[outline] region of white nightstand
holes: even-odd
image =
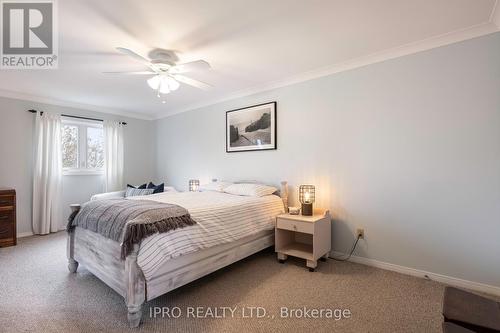
[[[328,210],[324,214],[309,216],[282,214],[277,216],[275,232],[275,249],[279,262],[283,264],[289,255],[301,258],[308,260],[306,264],[310,271],[314,271],[317,266],[317,259],[327,260],[331,247],[331,217]]]

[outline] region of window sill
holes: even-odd
[[[63,170],[62,176],[99,176],[104,175],[104,171],[100,170]]]

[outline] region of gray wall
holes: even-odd
[[[154,173],[155,164],[154,159],[154,127],[153,122],[88,111],[5,98],[0,98],[0,186],[6,186],[15,188],[17,192],[17,224],[18,234],[31,233],[33,144],[34,122],[35,116],[26,110],[33,109],[100,118],[122,120],[127,122],[124,133],[125,149],[124,153],[125,165],[124,169],[125,181],[129,183],[139,183],[147,181]],[[81,203],[87,201],[92,194],[99,193],[103,191],[103,176],[78,176],[63,176],[62,203],[65,210],[65,216],[69,214],[68,204],[73,203]]]
[[[500,126],[500,33],[491,35],[329,76],[180,114],[157,121],[157,178],[164,179],[185,190],[189,178],[212,179],[255,179],[275,183],[287,179],[294,190],[301,183],[316,183],[318,205],[332,210],[335,215],[333,227],[333,248],[344,252],[352,245],[354,228],[365,227],[366,241],[362,241],[356,254],[395,264],[493,285],[500,286],[500,267],[492,262],[500,258]],[[225,111],[268,101],[278,101],[278,151],[225,153]]]

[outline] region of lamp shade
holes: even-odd
[[[170,93],[170,90],[168,85],[164,79],[162,79],[159,88],[159,92],[162,94],[166,94]]]
[[[189,191],[194,192],[198,191],[200,183],[200,181],[199,180],[191,179],[193,180],[189,180]]]
[[[161,79],[159,75],[156,75],[147,80],[147,84],[150,85],[148,86],[154,90],[157,90],[159,87]]]
[[[300,185],[299,190],[299,201],[304,204],[310,204],[314,203],[315,199],[315,186],[313,185]]]
[[[167,77],[166,77],[164,82],[166,82],[167,85],[170,90],[170,91],[174,91],[178,89],[180,85],[178,81],[173,78],[169,76]],[[164,84],[166,83],[162,83]]]
[[[302,215],[309,216],[313,215],[313,204],[315,200],[315,186],[313,185],[300,185],[299,188],[299,200],[301,204]]]

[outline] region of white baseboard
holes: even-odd
[[[34,235],[33,232],[30,231],[28,232],[17,233],[17,238],[22,238],[32,236]]]
[[[389,263],[369,258],[356,256],[351,256],[350,261],[356,263],[392,271],[421,278],[425,278],[456,287],[468,289],[493,295],[500,296],[500,287],[462,279],[412,268]],[[336,257],[344,257],[347,255],[341,252],[333,251],[330,254]]]
[[[33,236],[36,235],[31,231],[27,232],[17,233],[17,238],[21,238]],[[57,232],[64,231],[66,230],[66,227],[65,227],[61,229]],[[52,235],[52,232],[51,233]]]

